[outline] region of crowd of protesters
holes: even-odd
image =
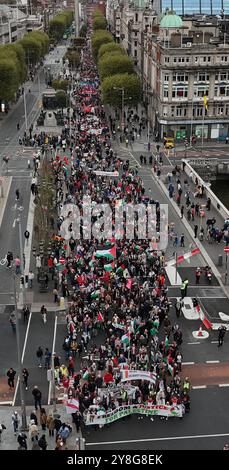
[[[52,160],[52,166],[55,177],[57,205],[59,213],[57,239],[55,252],[49,262],[51,270],[54,265],[59,270],[60,282],[55,285],[55,298],[64,297],[68,307],[66,315],[67,331],[63,346],[66,356],[64,364],[56,356],[55,369],[55,381],[58,386],[63,386],[70,398],[75,397],[79,402],[79,416],[83,417],[92,406],[98,409],[111,410],[121,404],[148,403],[169,405],[183,404],[183,412],[190,410],[190,391],[191,385],[189,379],[182,380],[180,376],[182,365],[182,331],[170,316],[170,305],[165,284],[164,253],[156,251],[160,227],[160,202],[146,197],[144,185],[136,169],[131,169],[128,161],[123,162],[112,148],[112,132],[107,122],[99,90],[99,77],[90,52],[90,38],[82,51],[82,58],[80,68],[80,77],[74,89],[76,120],[76,128],[73,146],[73,136],[68,136],[71,152],[71,159],[63,158],[60,151]],[[74,217],[69,205],[74,204],[82,211],[84,195],[90,196],[93,203],[101,204],[106,202],[113,209],[117,201],[144,205],[155,204],[157,236],[152,240],[127,239],[125,235],[126,225],[118,240],[113,231],[110,239],[83,239],[84,226],[80,226],[80,239],[74,236]],[[132,369],[152,372],[156,380],[148,382],[141,380],[135,383],[135,394],[128,393],[128,385],[121,383],[121,371],[123,367]],[[116,177],[108,175],[97,175],[95,171],[110,172],[118,172]],[[95,225],[103,215],[102,212],[92,217],[92,221]],[[109,392],[101,395],[101,389]]]

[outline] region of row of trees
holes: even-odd
[[[101,80],[101,85],[103,102],[115,107],[121,107],[128,104],[135,106],[137,105],[141,98],[141,85],[139,77],[134,71],[134,65],[132,60],[120,45],[114,42],[113,37],[106,29],[107,24],[105,19],[100,11],[95,11],[93,15],[93,22],[92,49],[93,56],[98,66],[99,75]],[[105,26],[98,28],[98,25],[103,25]]]
[[[28,33],[20,40],[12,44],[0,46],[0,99],[6,101],[14,99],[16,93],[21,84],[25,81],[27,73],[27,67],[31,64],[36,64],[47,53],[49,46],[49,38],[47,34],[41,31],[35,31]]]
[[[50,21],[49,26],[49,35],[50,37],[56,39],[54,40],[58,40],[62,39],[65,32],[68,27],[70,27],[73,21],[73,16],[74,16],[72,11],[65,11],[58,14]]]

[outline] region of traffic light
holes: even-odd
[[[20,279],[20,283],[22,287],[24,284],[24,276],[21,276]]]

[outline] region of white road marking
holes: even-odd
[[[217,341],[211,341],[211,344],[217,344],[219,342]]]
[[[14,228],[15,228],[17,219],[14,219],[12,226]]]
[[[183,367],[185,365],[193,365],[196,363],[194,362],[184,362],[182,363]]]
[[[212,364],[221,362],[218,360],[209,360],[205,362],[208,364]]]
[[[209,438],[228,437],[229,433],[224,433],[220,434],[209,434],[197,435],[181,436],[153,438],[136,439],[132,440],[114,441],[110,441],[92,442],[86,443],[86,447],[91,446],[117,444],[126,444],[130,443],[147,442],[177,440],[194,439]]]
[[[193,385],[192,390],[202,389],[206,389],[208,387],[205,385],[202,385],[198,386],[194,386]]]
[[[55,317],[54,332],[53,338],[52,353],[52,358],[55,350],[56,335],[57,325],[58,316],[57,313]],[[51,397],[52,383],[52,381],[50,381],[49,384],[48,401],[48,405],[50,405]]]
[[[199,344],[200,344],[200,342],[190,342],[186,344],[192,345]]]
[[[219,384],[219,387],[229,387],[229,384]]]
[[[30,235],[28,242],[25,240],[24,250],[25,258],[25,263],[24,274],[28,276],[30,266],[31,250],[32,240],[33,230],[34,216],[35,212],[34,197],[31,192],[29,207],[27,223],[26,229],[29,231]]]
[[[181,286],[182,282],[181,276],[179,275],[178,271],[175,266],[166,266],[165,269],[167,276],[171,285],[174,286]]]
[[[30,311],[30,313],[26,330],[25,338],[23,348],[21,359],[21,363],[23,364],[24,358],[26,347],[27,340],[28,338],[28,334],[30,326],[31,318],[32,314]],[[16,399],[17,395],[17,392],[19,384],[20,377],[18,376],[16,385],[15,390],[12,406],[16,405],[15,404]]]

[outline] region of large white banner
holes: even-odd
[[[95,406],[89,407],[89,412],[85,415],[84,419],[86,425],[102,425],[109,424],[117,420],[129,415],[134,414],[142,414],[148,416],[158,416],[173,417],[177,417],[181,418],[183,414],[182,413],[182,405],[155,405],[147,404],[149,405],[140,404],[138,405],[126,405],[119,407],[112,411],[107,413],[103,410],[99,409]]]
[[[121,373],[121,382],[136,380],[145,380],[155,384],[156,381],[156,377],[157,377],[156,373],[147,371],[137,370],[122,370]]]
[[[96,171],[98,170],[94,171],[94,173],[98,176],[106,176],[117,177],[119,176],[119,172],[117,171],[112,172],[106,171]]]

